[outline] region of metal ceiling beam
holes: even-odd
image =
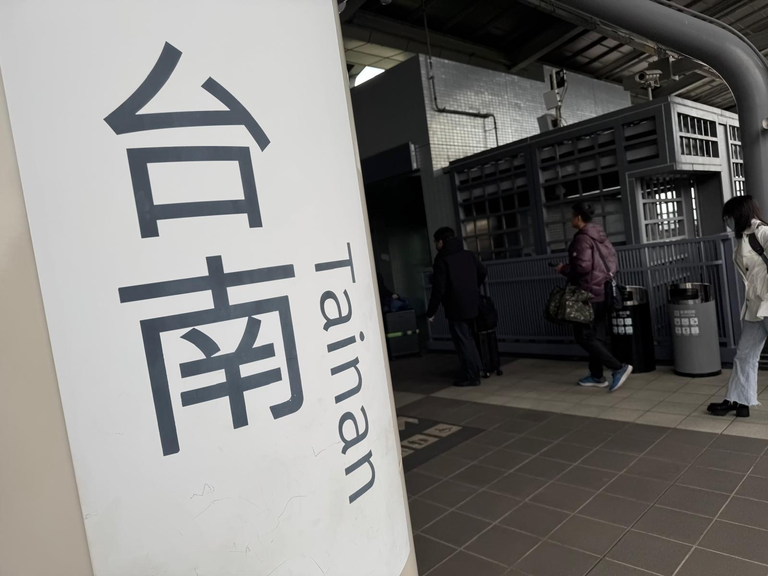
[[[593,18],[564,9],[552,0],[515,0],[518,2],[535,8],[541,11],[581,27],[587,30],[594,31],[606,37],[636,49],[646,54],[657,55],[658,48],[655,44],[646,40],[634,37],[618,29],[605,26],[598,22]]]
[[[753,47],[731,32],[714,24],[648,0],[556,0],[562,5],[668,47],[678,53],[703,62],[718,72],[731,89],[737,102],[744,157],[744,164],[747,189],[763,206],[768,206],[768,163],[763,160],[768,157],[768,131],[762,127],[768,116],[768,68],[764,59],[753,51]]]
[[[347,0],[346,5],[343,11],[340,15],[340,19],[342,23],[350,21],[367,0]]]
[[[697,73],[690,73],[678,80],[669,82],[657,89],[653,91],[653,98],[659,98],[669,96],[673,96],[711,79],[709,78]]]
[[[424,0],[422,4],[418,8],[411,12],[407,19],[411,23],[423,18],[424,11],[429,9],[433,5],[441,0]]]
[[[569,23],[562,21],[558,22],[525,44],[514,49],[510,54],[510,58],[512,62],[511,70],[516,70],[524,68],[530,64],[544,57],[548,54],[574,38],[583,32],[582,29]]]
[[[342,32],[344,37],[395,48],[419,54],[427,54],[426,34],[423,28],[364,12],[359,12],[352,23],[342,25]],[[473,65],[492,70],[508,71],[511,64],[509,56],[501,52],[445,35],[430,31],[430,39],[433,55],[444,59]]]

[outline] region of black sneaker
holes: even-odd
[[[750,416],[750,411],[749,406],[741,404],[736,408],[736,417],[739,418],[749,418]]]

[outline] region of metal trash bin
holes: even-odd
[[[674,370],[678,375],[692,377],[704,377],[718,375],[722,370],[716,305],[711,285],[702,283],[683,283],[669,285],[669,310],[674,358]]]
[[[648,291],[644,287],[636,286],[626,286],[622,293],[622,298],[624,305],[622,310],[614,311],[611,315],[611,339],[613,354],[619,361],[632,365],[635,373],[644,373],[656,371],[655,345]]]

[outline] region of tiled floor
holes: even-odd
[[[480,428],[486,431],[406,474],[420,576],[651,576],[768,576],[768,455],[768,440],[693,431],[427,396],[401,406],[400,415]]]
[[[399,415],[483,430],[478,435],[406,473],[406,479],[420,576],[768,576],[768,412],[755,409],[748,423],[708,416],[703,408],[712,398],[720,400],[727,375],[706,381],[676,378],[669,369],[636,377],[619,393],[580,389],[572,383],[583,373],[583,364],[520,360],[505,366],[505,375],[485,382],[479,389],[465,390],[449,387],[453,363],[447,356],[430,356],[391,364]]]
[[[584,362],[566,362],[546,360],[520,359],[504,366],[504,376],[488,379],[478,388],[455,388],[450,386],[454,360],[448,355],[434,355],[421,358],[397,361],[392,364],[393,378],[396,382],[396,404],[402,406],[427,395],[511,407],[678,428],[682,429],[768,439],[768,405],[753,407],[750,419],[737,419],[733,416],[719,418],[709,415],[705,409],[709,402],[722,400],[730,372],[726,369],[722,375],[711,378],[691,379],[676,376],[669,367],[660,367],[655,373],[635,375],[619,390],[610,394],[606,389],[582,388],[574,383],[587,373]],[[768,373],[760,372],[765,375],[760,386],[760,400],[768,400]]]

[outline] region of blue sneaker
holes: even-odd
[[[609,384],[605,378],[596,378],[590,375],[578,381],[579,386],[585,387],[589,387],[606,388]]]
[[[610,393],[618,389],[625,384],[627,380],[633,371],[633,366],[625,364],[622,368],[613,373],[613,379],[610,388]]]

